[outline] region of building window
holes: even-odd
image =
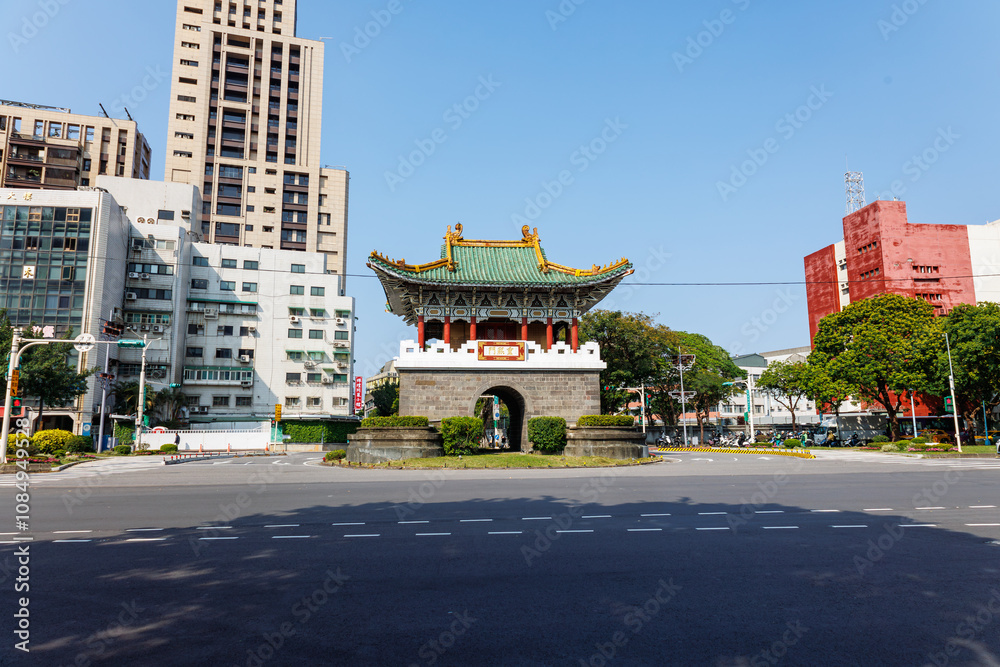
[[[251,407],[253,404],[253,397],[249,396],[240,396],[236,398],[236,407]]]
[[[245,292],[256,293],[258,290],[258,283],[243,282],[242,285],[242,291]]]
[[[285,402],[286,407],[298,407],[300,404],[300,397],[286,397]]]
[[[301,373],[286,373],[286,383],[297,383],[301,381]]]
[[[301,329],[288,329],[288,338],[293,339],[303,339],[303,333]]]
[[[208,279],[191,279],[191,289],[208,289]]]
[[[311,287],[311,296],[325,296],[325,287]]]
[[[230,291],[235,292],[236,286],[235,281],[220,281],[220,289],[223,291]]]
[[[312,361],[320,362],[325,360],[325,354],[320,351],[311,351],[307,353],[309,358]]]
[[[188,335],[204,335],[205,329],[204,325],[194,324],[189,323],[188,328]]]
[[[213,407],[230,407],[230,396],[213,396]]]
[[[309,330],[309,339],[318,340],[322,340],[324,337],[324,330]]]
[[[231,259],[223,259],[221,265],[222,268],[237,268],[237,260]]]
[[[238,349],[238,353],[240,357],[247,357],[253,360],[254,356],[254,350],[250,349]]]
[[[245,260],[243,266],[244,270],[258,270],[259,265],[258,261]]]
[[[347,310],[336,310],[336,317],[340,318],[347,319],[351,317],[351,311]]]
[[[307,400],[307,407],[322,407],[322,398],[318,397],[308,397]]]
[[[294,285],[290,285],[290,295],[304,295],[304,286]]]
[[[227,348],[217,348],[215,352],[215,359],[232,359],[233,357],[231,349]]]
[[[208,267],[209,263],[208,258],[197,256],[193,258],[193,266],[199,266]]]
[[[303,358],[303,352],[299,351],[287,351],[288,360],[293,361],[301,361]]]
[[[296,273],[305,274],[305,264],[291,264],[291,272]]]
[[[234,326],[227,326],[223,325],[217,327],[217,336],[232,336],[234,332]]]
[[[349,340],[349,332],[345,331],[335,331],[334,336],[335,340]]]
[[[252,334],[250,332],[250,327],[246,326],[241,326],[240,329],[240,336],[243,337],[248,337]],[[242,350],[241,353],[242,355]]]
[[[204,356],[204,352],[203,348],[199,347],[187,347],[186,350],[186,356],[194,358],[200,358]]]

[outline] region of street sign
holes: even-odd
[[[682,354],[677,356],[677,361],[674,365],[678,368],[686,371],[691,369],[695,365],[696,355],[690,354]]]
[[[667,393],[676,400],[690,400],[697,395],[697,391],[686,391],[682,392],[678,390],[673,390]]]
[[[14,369],[11,375],[11,396],[18,396],[19,373],[19,369]]]
[[[364,409],[364,385],[362,376],[357,376],[355,379],[354,405],[355,413]]]
[[[75,340],[74,348],[81,353],[85,353],[90,351],[95,347],[96,338],[91,334],[85,333],[78,336]]]
[[[144,348],[146,345],[145,341],[141,340],[133,339],[127,340],[121,340],[117,341],[117,347],[122,348]]]
[[[276,423],[281,421],[282,411],[282,407],[280,404],[276,404],[275,407],[275,419]]]

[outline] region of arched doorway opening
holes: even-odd
[[[483,406],[492,409],[493,402],[492,398],[496,397],[500,410],[504,428],[503,435],[507,438],[508,450],[513,452],[522,451],[523,446],[526,442],[526,401],[520,392],[509,386],[496,385],[488,388],[477,395],[473,400],[472,415],[481,418]],[[488,435],[493,433],[493,423],[491,415],[484,423]],[[480,406],[480,411],[476,411],[476,406]]]

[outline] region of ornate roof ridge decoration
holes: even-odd
[[[398,270],[418,274],[447,266],[448,271],[453,273],[459,270],[459,262],[454,258],[453,247],[482,248],[533,248],[539,271],[544,274],[554,271],[576,277],[596,277],[617,272],[624,268],[630,268],[629,260],[623,258],[603,266],[595,264],[589,269],[577,269],[549,261],[540,245],[540,237],[537,227],[533,230],[527,225],[522,227],[522,240],[466,240],[463,236],[463,227],[461,223],[456,223],[454,233],[449,225],[445,237],[444,257],[432,262],[416,265],[407,264],[405,259],[393,260],[376,251],[372,251],[371,258]]]

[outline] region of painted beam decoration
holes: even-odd
[[[524,341],[478,341],[478,361],[526,361],[526,345]]]

